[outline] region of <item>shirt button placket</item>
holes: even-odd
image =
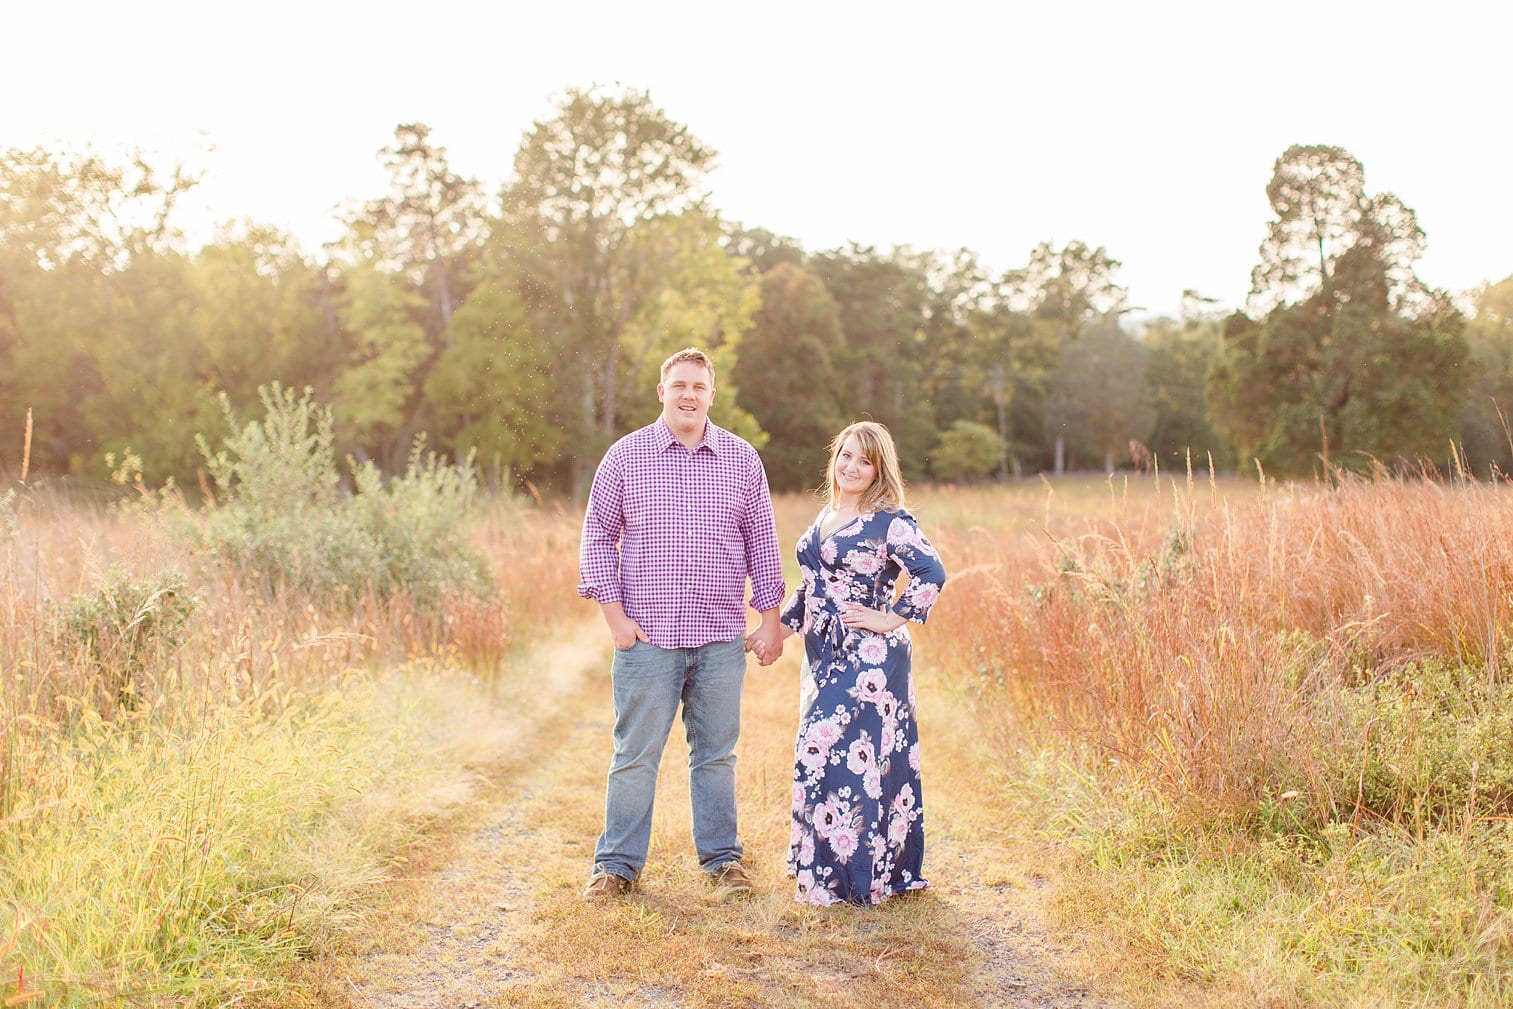
[[[686,539],[687,543],[684,549],[685,591],[692,593],[694,589],[694,570],[693,539],[696,533],[697,513],[697,503],[693,480],[694,453],[690,452],[686,456],[683,478],[683,490]]]

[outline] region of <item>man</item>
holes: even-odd
[[[648,852],[657,768],[680,702],[689,748],[693,839],[701,867],[726,895],[749,893],[752,885],[740,862],[734,774],[746,651],[756,650],[763,667],[778,659],[784,645],[778,610],[785,594],[767,480],[758,455],[749,443],[707,420],[715,394],[715,368],[705,353],[689,347],[664,361],[657,390],[663,408],[659,420],[622,438],[609,449],[595,476],[582,533],[579,595],[599,602],[615,647],[612,676],[615,710],[614,753],[607,779],[605,823],[585,897],[596,900],[625,894],[640,875]],[[745,638],[744,586],[750,576],[753,606],[762,616],[758,628]]]

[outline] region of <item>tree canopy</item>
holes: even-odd
[[[1103,245],[1039,242],[1018,266],[994,272],[969,249],[940,252],[853,244],[825,251],[719,215],[703,186],[716,154],[641,90],[570,89],[525,133],[497,201],[456,169],[426,123],[401,123],[377,153],[388,186],[347,205],[341,239],[315,254],[264,224],[227,224],[203,247],[190,248],[177,226],[177,205],[197,182],[184,168],[160,169],[139,156],[18,150],[0,152],[0,430],[18,431],[33,410],[32,472],[101,475],[104,455],[132,448],[149,480],[196,480],[195,434],[218,435],[227,411],[256,406],[260,387],[306,388],[331,410],[335,446],[389,474],[402,472],[417,434],[493,474],[569,495],[582,494],[605,445],[655,416],[659,362],[688,344],[705,348],[719,368],[713,418],[761,447],[775,489],[812,488],[821,482],[827,441],[843,423],[869,417],[891,427],[908,478],[977,479],[1072,466],[1181,465],[1185,457],[1284,472],[1402,460],[1507,472],[1513,462],[1507,415],[1513,393],[1513,278],[1474,292],[1466,315],[1414,273],[1426,240],[1411,209],[1394,194],[1370,191],[1362,164],[1339,146],[1292,146],[1277,159],[1267,193],[1273,213],[1258,252],[1247,311],[1223,316],[1194,293],[1179,318],[1132,321],[1118,261]]]

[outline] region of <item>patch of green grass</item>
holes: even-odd
[[[1094,921],[1102,942],[1147,973],[1198,982],[1215,993],[1232,992],[1238,1004],[1277,1006],[1452,1007],[1479,1009],[1509,1005],[1513,992],[1513,825],[1504,819],[1475,818],[1418,834],[1376,821],[1361,828],[1335,821],[1312,833],[1270,832],[1238,818],[1199,821],[1154,796],[1091,778],[1072,763],[1043,757],[1008,786],[1019,794],[1045,834],[1062,845],[1056,905],[1064,926],[1081,932]]]
[[[84,707],[67,734],[40,732],[22,738],[16,758],[28,766],[15,809],[0,835],[0,877],[5,880],[0,922],[0,1001],[34,992],[43,1005],[108,1004],[166,995],[209,1002],[266,987],[281,965],[306,955],[345,918],[353,901],[380,878],[423,814],[406,794],[417,778],[427,713],[407,693],[354,677],[340,688],[315,693],[271,692],[245,700],[176,698],[173,712],[162,702],[106,720]]]

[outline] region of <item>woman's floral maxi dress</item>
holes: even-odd
[[[845,627],[838,604],[851,601],[876,610],[890,607],[900,573],[909,572],[909,582],[893,610],[923,624],[945,581],[945,571],[934,549],[907,511],[866,513],[822,539],[819,532],[824,510],[796,545],[801,581],[783,609],[782,622],[805,636],[806,660],[796,758],[789,871],[797,880],[797,901],[821,905],[840,903],[875,904],[895,894],[928,886],[921,874],[924,847],[919,748],[911,670],[911,639],[906,624],[884,635]]]

